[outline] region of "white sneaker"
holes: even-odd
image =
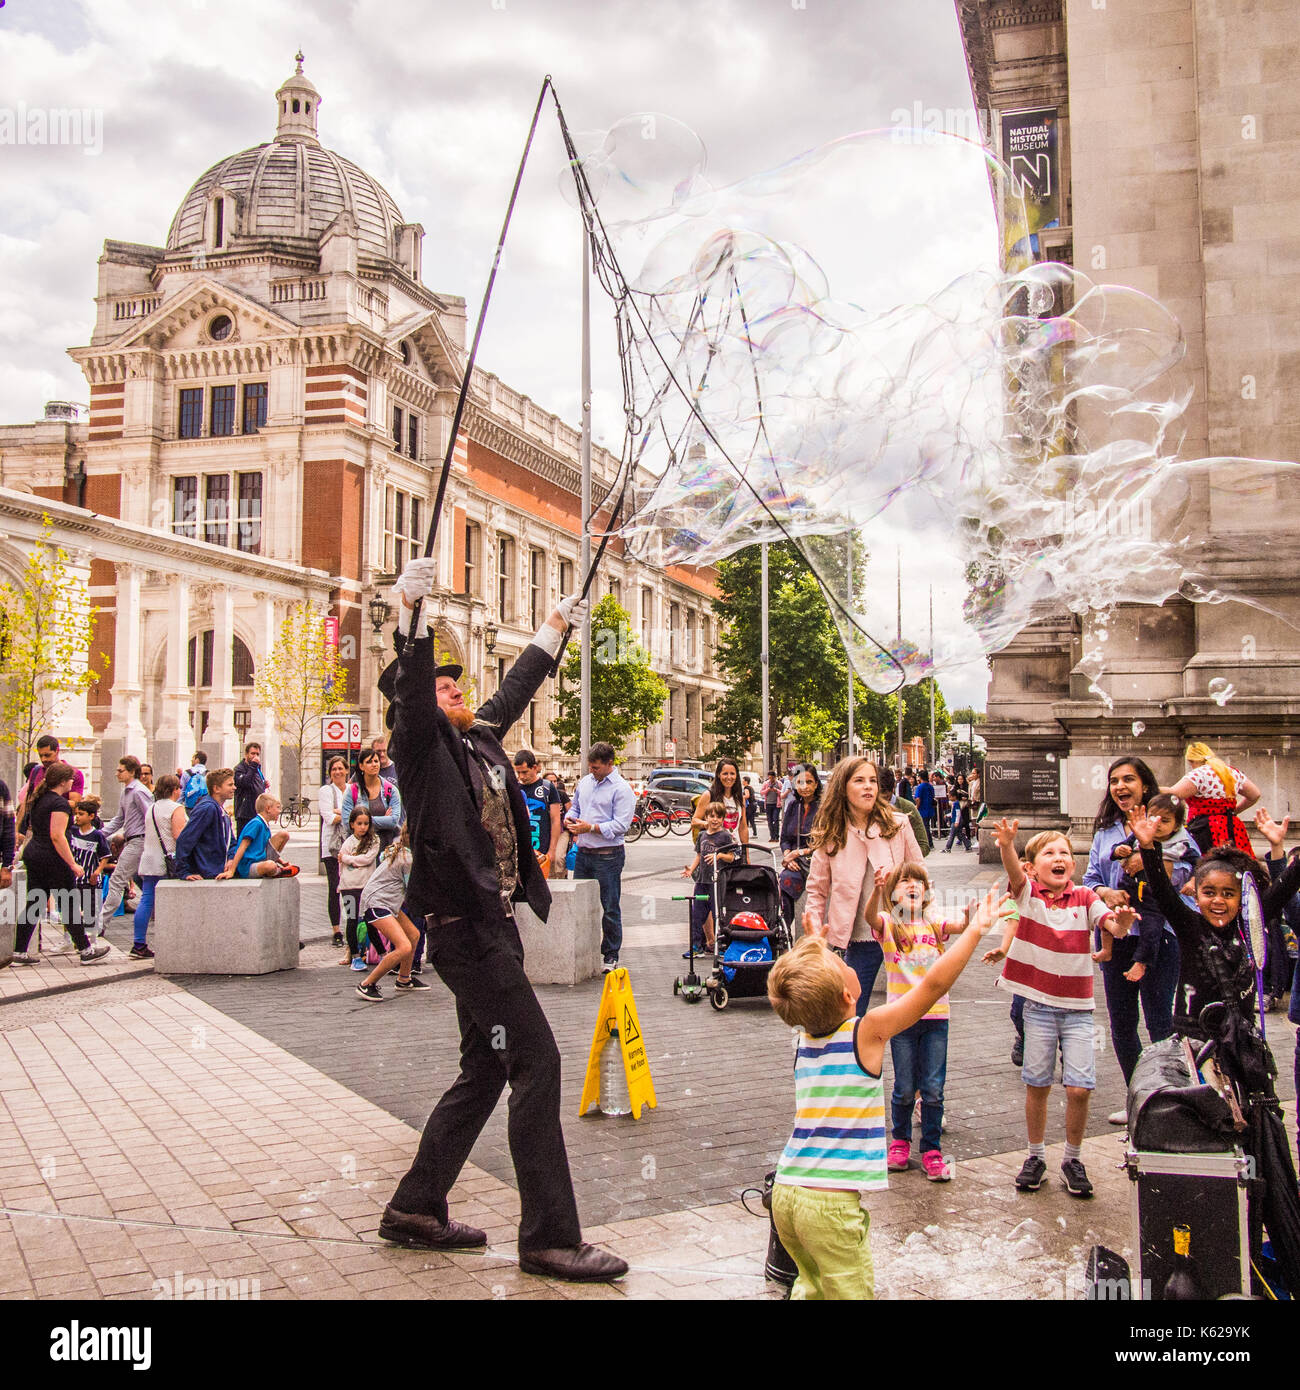
[[[64,955],[77,952],[79,949],[68,934],[64,933],[62,940],[56,945],[48,949],[47,954],[54,955]]]
[[[1127,1125],[1128,1119],[1126,1109],[1121,1109],[1109,1114],[1107,1118],[1107,1122],[1112,1125]]]

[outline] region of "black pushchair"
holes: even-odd
[[[715,864],[709,881],[714,923],[714,967],[704,986],[714,1009],[724,1010],[732,998],[766,997],[767,977],[776,959],[790,947],[790,937],[781,917],[778,875],[775,866],[775,850],[765,846],[760,852],[771,856],[773,863],[752,863],[750,857],[756,846],[741,845],[738,859],[728,864]]]

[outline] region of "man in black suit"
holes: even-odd
[[[500,742],[546,678],[568,626],[581,624],[585,605],[564,598],[504,678],[501,687],[475,714],[468,709],[457,685],[461,667],[436,664],[432,637],[410,627],[413,609],[433,588],[437,562],[419,558],[408,563],[394,588],[400,597],[396,660],[379,683],[392,702],[387,715],[402,784],[413,861],[404,908],[409,918],[426,922],[428,959],[455,997],[461,1036],[461,1074],[432,1111],[415,1160],[384,1212],[378,1234],[399,1244],[437,1249],[484,1245],[486,1234],[449,1218],[447,1196],[508,1081],[511,1088],[507,1131],[520,1194],[519,1264],[525,1272],[578,1281],[608,1280],[627,1273],[625,1261],[583,1242],[560,1121],[561,1055],[528,978],[512,904],[524,900],[545,921],[551,897],[533,851],[529,815],[508,754]]]

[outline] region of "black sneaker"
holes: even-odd
[[[344,945],[344,938],[342,933],[337,930],[333,932],[332,941],[332,946],[337,948]]]
[[[427,983],[413,975],[410,979],[398,978],[395,982],[395,988],[401,992],[426,991],[431,988]]]
[[[384,998],[376,984],[358,984],[355,991],[359,998],[367,1002],[382,1002]]]
[[[1011,1060],[1013,1064],[1018,1067],[1022,1067],[1024,1060],[1024,1039],[1018,1036],[1017,1039],[1013,1044],[1011,1051]]]
[[[1047,1167],[1044,1159],[1031,1153],[1026,1159],[1019,1173],[1014,1180],[1018,1190],[1025,1191],[1035,1191],[1040,1187],[1046,1175]]]
[[[421,976],[423,972],[423,969],[422,965],[413,965],[411,969],[411,976]]]
[[[141,960],[154,958],[155,952],[146,945],[134,944],[128,954],[131,959]]]
[[[1079,1198],[1090,1198],[1093,1194],[1093,1185],[1087,1176],[1083,1163],[1078,1159],[1068,1159],[1062,1165],[1061,1171],[1068,1191],[1072,1196]]]

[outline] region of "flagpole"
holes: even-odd
[[[591,564],[591,356],[590,331],[590,250],[585,219],[582,226],[581,347],[581,437],[580,445],[582,530],[580,548],[581,575],[588,576]],[[589,603],[581,632],[580,671],[580,745],[578,774],[582,775],[591,744],[592,713],[591,702],[591,607]]]
[[[937,760],[937,751],[935,721],[935,679],[933,673],[934,652],[933,647],[933,584],[929,589],[929,644],[931,665],[930,688],[930,761],[932,766]]]
[[[848,669],[847,730],[846,756],[853,757],[854,729],[854,673],[849,645],[846,640],[846,653]],[[854,591],[853,576],[853,535],[850,531],[847,538],[848,544],[848,556],[846,576],[846,593],[849,611],[852,611]]]
[[[904,722],[904,685],[897,692],[898,703],[897,712],[897,730],[898,770],[901,777],[906,766],[903,748]],[[901,545],[897,552],[897,629],[898,657],[901,661],[902,624],[901,603]]]
[[[765,777],[772,766],[772,752],[770,738],[770,703],[769,595],[768,542],[761,542],[761,554],[761,666],[762,740],[762,771]]]

